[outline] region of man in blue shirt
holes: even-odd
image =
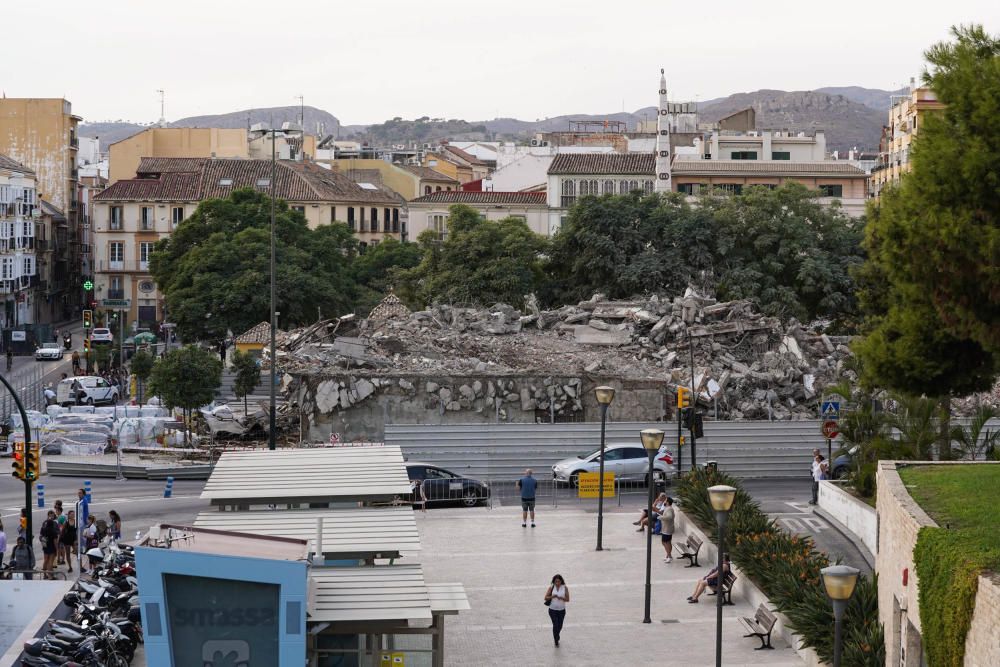
[[[79,548],[79,552],[82,556],[86,551],[84,547],[85,543],[83,536],[83,529],[86,527],[89,514],[89,502],[85,490],[81,487],[78,491],[77,512],[76,514],[78,522],[78,537],[80,541]]]
[[[535,496],[537,484],[537,480],[533,477],[531,469],[526,469],[523,477],[518,480],[517,486],[520,490],[521,495],[522,513],[522,527],[526,527],[528,516],[530,511],[531,527],[535,527]]]

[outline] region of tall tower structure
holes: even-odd
[[[671,118],[664,71],[661,67],[661,75],[659,89],[659,100],[657,121],[656,154],[655,162],[656,176],[654,191],[658,193],[663,192],[668,192],[672,191],[671,168],[670,123]]]

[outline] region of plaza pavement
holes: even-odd
[[[596,501],[592,506],[575,504],[558,508],[538,507],[537,528],[521,528],[520,507],[430,510],[417,516],[423,550],[414,558],[423,564],[427,582],[463,582],[473,609],[447,618],[445,640],[447,665],[571,665],[632,666],[643,665],[715,665],[715,597],[703,596],[697,605],[685,602],[698,580],[712,567],[685,568],[686,561],[663,562],[664,553],[657,535],[653,543],[651,624],[643,624],[645,565],[645,538],[631,523],[638,518],[638,508],[613,507],[604,513],[604,552],[596,552]],[[795,652],[778,635],[773,636],[774,651],[756,651],[759,640],[744,637],[736,616],[752,616],[754,609],[736,594],[723,612],[723,665],[763,665],[779,667],[804,665]],[[546,607],[541,602],[553,574],[563,574],[571,594],[559,648],[554,646]]]

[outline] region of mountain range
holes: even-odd
[[[190,117],[167,123],[166,127],[203,127],[242,128],[261,121],[277,126],[286,121],[299,122],[301,113],[306,131],[318,135],[333,135],[345,139],[367,140],[376,143],[434,142],[441,139],[464,140],[525,139],[537,132],[567,130],[571,120],[624,121],[631,130],[639,121],[655,119],[656,107],[646,107],[631,113],[623,112],[604,114],[570,114],[533,121],[506,118],[478,121],[434,119],[425,117],[410,121],[397,118],[374,125],[342,125],[337,117],[324,110],[313,107],[285,106]],[[820,129],[825,130],[829,150],[876,149],[892,96],[904,92],[848,86],[820,88],[812,91],[757,90],[699,102],[699,114],[701,122],[711,122],[748,107],[756,109],[757,129],[781,129],[810,132]],[[79,135],[87,137],[99,137],[104,151],[111,144],[152,126],[122,121],[107,121],[80,124]]]

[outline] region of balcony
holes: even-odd
[[[125,289],[109,289],[106,296],[103,298],[112,299],[125,299]]]
[[[110,261],[106,259],[102,259],[96,263],[96,273],[149,273],[148,261],[127,260],[117,261]]]
[[[78,149],[79,147],[79,141],[78,137],[74,135],[75,136],[71,136],[70,141],[70,147],[74,149]]]

